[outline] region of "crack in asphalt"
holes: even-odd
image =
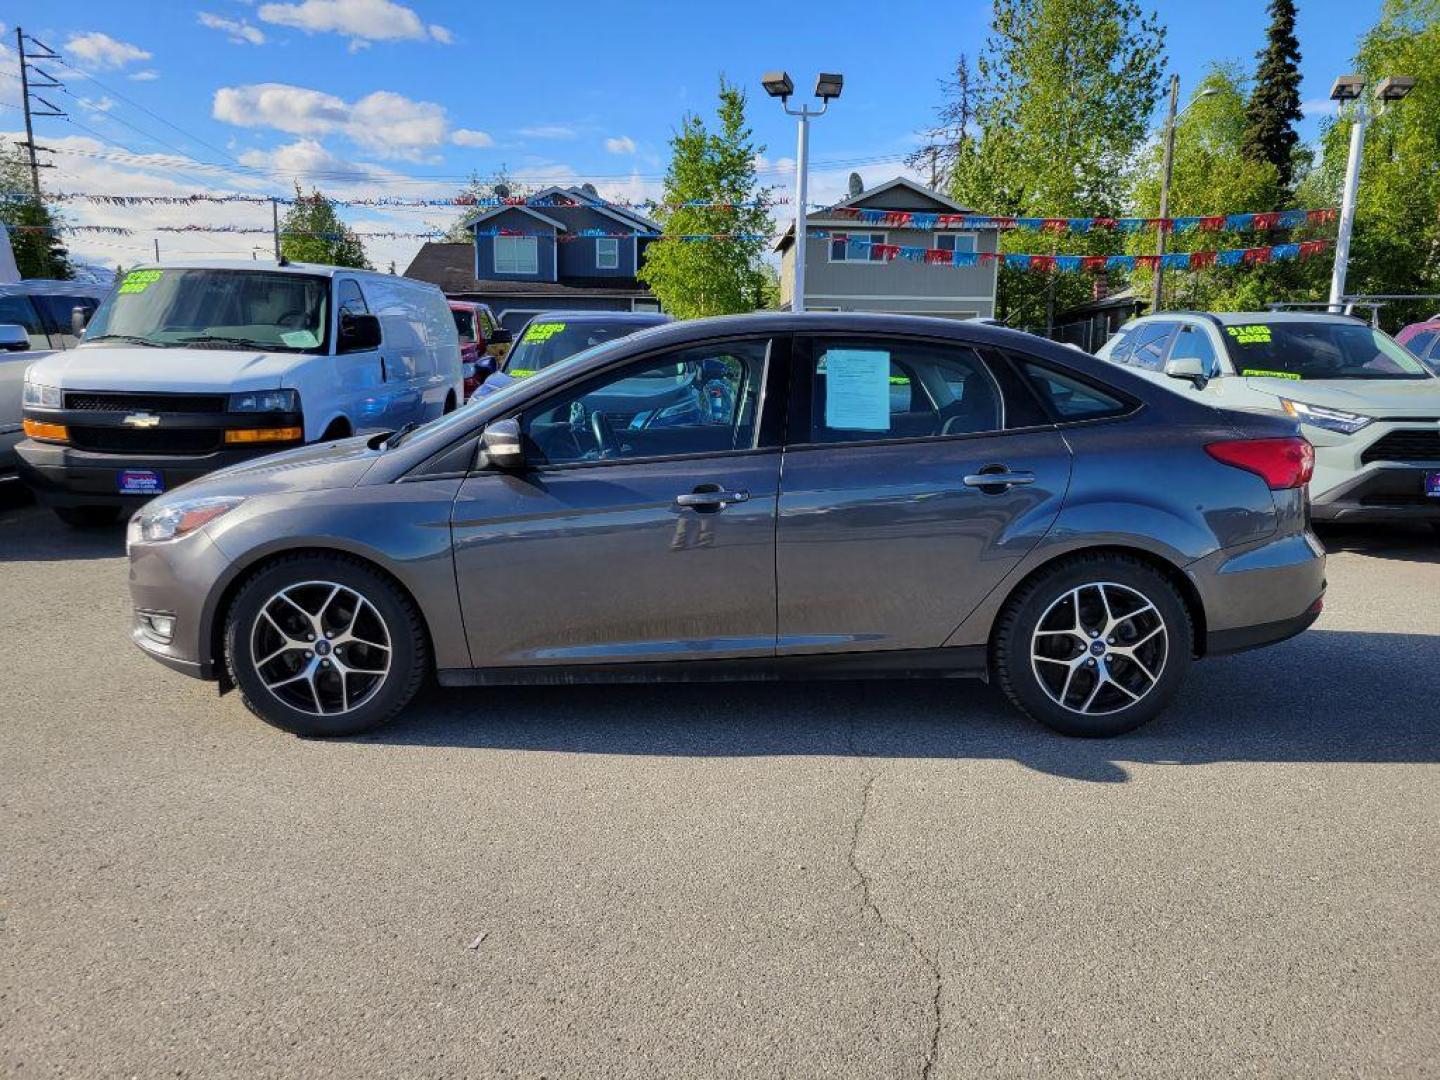
[[[898,934],[903,938],[916,958],[929,974],[933,987],[930,1004],[931,1032],[924,1062],[920,1072],[921,1080],[930,1080],[937,1057],[942,1024],[941,1001],[943,986],[943,975],[936,960],[923,949],[914,934],[904,926],[889,920],[874,901],[870,876],[859,863],[858,846],[869,811],[872,793],[877,777],[873,770],[867,772],[861,795],[859,811],[852,820],[852,832],[848,855],[848,864],[860,884],[862,895],[862,910],[871,913],[882,928]],[[848,742],[853,756],[863,762],[869,762],[856,746],[853,724]]]

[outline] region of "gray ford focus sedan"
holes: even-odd
[[[1173,698],[1193,660],[1279,641],[1306,629],[1320,612],[1325,584],[1323,550],[1308,528],[1306,487],[1314,455],[1292,421],[1272,415],[1225,412],[1069,348],[994,326],[900,315],[764,314],[669,324],[591,349],[421,428],[297,449],[214,473],[147,504],[129,523],[135,644],[171,668],[236,689],[261,719],[299,735],[344,735],[394,718],[432,675],[445,685],[814,677],[967,676],[996,680],[1019,710],[1067,735],[1114,736],[1151,719]]]

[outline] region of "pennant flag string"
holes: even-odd
[[[349,207],[388,208],[459,208],[472,209],[529,207],[534,208],[589,208],[641,210],[656,212],[683,209],[713,209],[726,210],[767,209],[773,206],[790,204],[786,197],[735,202],[707,200],[668,202],[656,200],[584,200],[554,195],[539,197],[480,197],[467,195],[430,199],[383,196],[360,198],[326,197],[333,205]],[[293,196],[268,196],[238,193],[169,195],[140,195],[61,192],[46,196],[47,201],[78,202],[112,206],[228,204],[267,205],[273,202],[291,206],[298,200]],[[10,201],[29,201],[31,195],[14,191],[3,196]]]
[[[1328,224],[1336,220],[1337,212],[1334,208],[1162,218],[1056,217],[1018,217],[963,213],[931,213],[824,205],[823,210],[838,219],[857,221],[866,224],[931,231],[966,229],[1026,230],[1053,233],[1085,233],[1094,230],[1132,233],[1162,230],[1168,233],[1266,231]]]

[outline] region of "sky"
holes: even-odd
[[[841,0],[784,6],[737,0],[722,6],[669,2],[487,4],[410,0],[134,0],[121,4],[81,0],[7,0],[0,9],[0,138],[24,139],[14,35],[17,25],[59,53],[63,61],[37,61],[64,89],[38,91],[68,116],[36,119],[37,143],[53,149],[41,180],[48,190],[107,194],[288,193],[298,181],[344,197],[445,198],[473,171],[487,177],[501,167],[527,183],[593,183],[609,199],[658,197],[671,137],[685,111],[712,113],[720,76],[749,88],[761,179],[788,192],[794,185],[795,124],[758,87],[763,71],[784,67],[806,97],[819,70],[844,73],[844,94],[811,129],[811,200],[841,198],[852,169],[870,186],[907,171],[902,162],[934,120],[941,80],[964,51],[973,59],[983,45],[991,7],[982,2],[862,4]],[[128,227],[130,235],[74,233],[66,243],[83,260],[112,266],[153,258],[156,238],[163,257],[267,256],[268,236],[157,232],[156,226],[215,225],[269,227],[268,206],[112,207],[69,201],[63,208],[70,223]],[[1168,29],[1166,52],[1186,94],[1216,60],[1252,63],[1269,19],[1258,0],[1167,0],[1153,4]],[[1333,76],[1348,70],[1357,38],[1379,18],[1379,0],[1299,0],[1306,140],[1317,137]],[[454,210],[348,209],[344,216],[357,230],[410,232],[449,227]],[[405,267],[421,239],[368,239],[371,263]]]

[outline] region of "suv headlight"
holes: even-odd
[[[300,411],[299,393],[293,389],[273,389],[230,394],[227,408],[229,412],[238,413],[277,412],[296,413]]]
[[[139,517],[140,536],[143,540],[152,542],[174,539],[196,530],[238,506],[245,500],[243,496],[209,496],[182,500],[159,506],[151,505],[141,510]]]
[[[59,388],[36,383],[26,379],[23,384],[22,403],[23,407],[50,409],[60,409],[62,405],[62,396]]]
[[[1372,422],[1373,418],[1336,409],[1310,405],[1297,401],[1281,398],[1280,403],[1285,413],[1303,423],[1344,434],[1354,434]]]

